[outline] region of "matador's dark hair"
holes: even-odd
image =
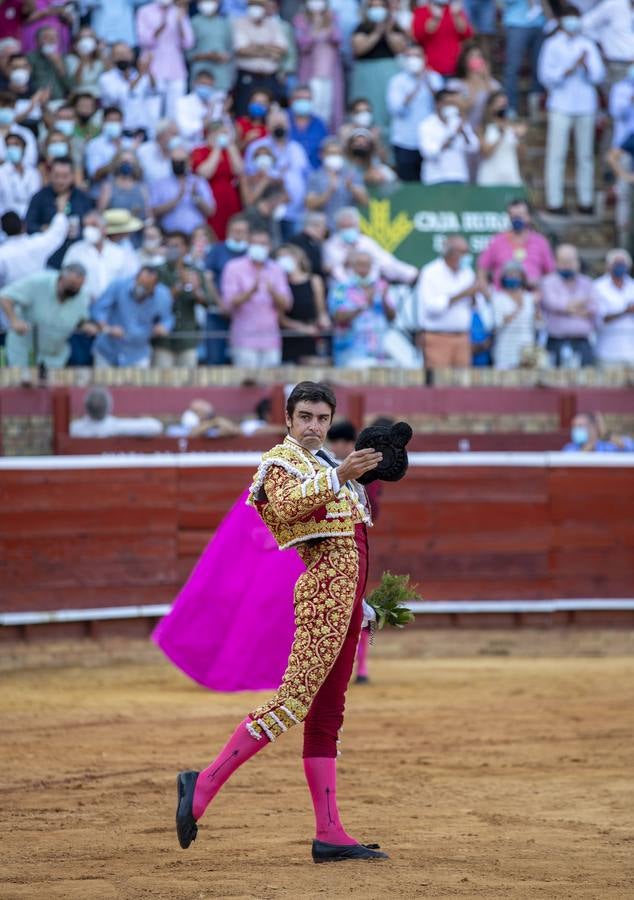
[[[336,409],[336,398],[330,386],[322,382],[303,381],[297,384],[291,392],[288,398],[286,406],[286,411],[289,417],[292,418],[297,403],[301,401],[305,401],[313,403],[324,402],[330,407],[333,416]]]

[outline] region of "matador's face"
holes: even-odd
[[[301,446],[310,451],[315,451],[321,448],[325,441],[332,418],[332,412],[329,405],[322,401],[316,403],[307,401],[299,401],[294,409],[292,419],[286,414],[286,422],[290,434]]]

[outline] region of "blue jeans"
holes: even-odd
[[[208,365],[229,365],[231,362],[228,352],[228,342],[229,320],[226,316],[214,311],[208,311],[206,327],[208,331],[226,333],[227,337],[222,334],[212,337],[205,338],[205,363]]]
[[[495,0],[465,0],[465,8],[469,19],[476,33],[479,34],[492,35],[496,33],[496,5]]]
[[[506,62],[504,72],[504,89],[508,96],[510,108],[517,111],[518,103],[518,77],[526,55],[529,54],[532,79],[530,93],[539,92],[543,90],[537,78],[537,60],[544,37],[541,27],[529,28],[510,26],[505,28],[506,42]]]

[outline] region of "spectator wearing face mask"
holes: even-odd
[[[208,182],[200,176],[191,173],[187,151],[180,147],[171,152],[172,174],[166,178],[153,182],[150,186],[150,201],[153,215],[164,231],[180,231],[188,235],[197,227],[205,223],[215,213],[216,203]]]
[[[390,324],[395,319],[396,311],[390,299],[387,282],[376,275],[372,254],[356,249],[349,257],[350,274],[344,281],[332,283],[328,299],[328,309],[335,325],[333,341],[334,364],[338,367],[361,368],[388,364],[391,359],[384,346],[384,339]]]
[[[111,48],[111,67],[99,77],[99,89],[102,108],[115,107],[122,111],[125,128],[132,131],[142,127],[152,132],[154,126],[161,116],[160,105],[160,97],[155,91],[155,83],[150,70],[150,56],[146,54],[139,56],[136,67],[134,61],[134,53],[131,46],[122,42],[117,42]]]
[[[536,325],[535,293],[527,289],[525,274],[521,263],[510,261],[503,268],[500,287],[493,292],[491,302],[495,332],[495,341],[493,347],[493,356],[494,364],[497,369],[514,369],[520,366],[524,350],[535,345]]]
[[[200,70],[211,71],[217,89],[226,93],[232,88],[235,71],[233,60],[233,49],[231,25],[228,16],[220,14],[218,0],[199,0],[197,7],[197,14],[192,17],[191,23],[194,36],[194,44],[188,53],[191,79],[195,79]]]
[[[70,159],[73,166],[73,173],[76,184],[78,180],[77,168],[72,158],[70,141],[66,134],[54,127],[47,134],[42,146],[42,156],[38,167],[43,183],[48,184],[50,176],[51,167],[53,162],[58,159]]]
[[[456,67],[455,77],[448,80],[447,85],[448,89],[455,91],[459,98],[459,105],[464,118],[476,132],[481,127],[485,108],[491,93],[499,91],[501,86],[499,82],[491,76],[489,63],[479,46],[467,41],[462,45],[460,55]]]
[[[578,211],[583,214],[594,214],[594,148],[595,126],[598,98],[597,87],[605,78],[605,69],[599,52],[594,42],[581,34],[582,22],[576,6],[563,6],[558,31],[545,41],[540,54],[538,67],[539,79],[547,90],[548,128],[545,162],[545,193],[548,212],[555,215],[568,215],[564,203],[564,179],[570,132],[574,129],[575,139],[576,170],[575,174]]]
[[[32,353],[37,364],[42,364],[49,368],[62,368],[66,364],[69,354],[68,338],[77,328],[94,335],[96,327],[88,318],[89,298],[84,288],[85,270],[75,263],[59,271],[47,270],[29,275],[2,288],[0,298],[0,308],[8,320],[9,328],[6,346],[8,365],[22,368],[27,367]]]
[[[243,153],[248,145],[254,141],[266,136],[268,132],[266,124],[272,100],[271,94],[264,90],[257,89],[249,95],[246,113],[242,116],[236,116],[235,125],[239,148]]]
[[[37,49],[28,55],[31,66],[31,85],[34,91],[46,88],[50,93],[50,99],[55,100],[64,99],[72,90],[72,82],[67,74],[57,33],[54,28],[45,26],[38,29],[37,34]]]
[[[213,120],[207,123],[206,130],[207,141],[205,145],[194,148],[191,156],[192,168],[195,173],[207,180],[216,202],[216,209],[214,214],[208,221],[218,240],[225,240],[228,220],[242,208],[240,189],[243,173],[243,161],[233,136],[223,120]]]
[[[483,285],[492,280],[496,287],[500,286],[504,267],[510,260],[521,264],[524,270],[528,288],[533,289],[538,287],[543,277],[555,270],[555,262],[550,245],[544,236],[535,231],[529,207],[526,200],[519,198],[510,202],[507,208],[510,228],[492,237],[487,247],[481,254],[478,261],[478,271]]]
[[[630,438],[620,439],[603,433],[605,429],[600,415],[593,413],[579,413],[572,419],[570,435],[571,441],[562,448],[562,452],[617,452],[621,450],[631,450],[633,445]]]
[[[118,155],[112,175],[105,180],[102,186],[97,204],[97,208],[101,211],[109,209],[125,209],[135,218],[143,222],[149,218],[150,212],[150,205],[148,187],[142,182],[142,173],[134,152],[124,151]]]
[[[98,91],[98,81],[104,70],[104,65],[100,55],[96,35],[90,27],[82,27],[74,38],[72,52],[66,55],[64,59],[64,65],[68,77],[72,82],[74,90],[83,90]]]
[[[355,131],[362,129],[368,132],[376,153],[382,162],[386,162],[388,158],[381,131],[374,123],[374,115],[372,105],[366,97],[358,97],[349,106],[347,120],[339,130],[339,139],[344,147],[348,145]]]
[[[247,7],[247,15],[232,19],[233,33],[233,45],[237,68],[234,98],[234,111],[237,116],[245,116],[254,91],[264,90],[277,100],[281,97],[280,82],[278,78],[282,71],[284,59],[289,49],[288,42],[280,22],[267,14],[266,0],[249,0]]]
[[[35,167],[38,161],[38,148],[32,131],[16,122],[15,97],[9,92],[0,91],[0,157],[6,159],[6,141],[9,134],[18,134],[22,139],[25,147],[24,156],[25,164]]]
[[[418,146],[418,124],[434,111],[434,95],[443,87],[443,77],[426,67],[424,55],[418,44],[408,47],[400,58],[402,71],[391,77],[387,89],[387,107],[391,117],[390,138],[398,177],[403,181],[419,182],[422,160]]]
[[[120,109],[116,107],[106,107],[103,112],[103,121],[101,133],[93,139],[87,143],[85,151],[85,167],[91,183],[90,193],[96,198],[105,179],[112,174],[119,154],[123,146],[123,115]]]
[[[518,155],[519,146],[527,131],[526,126],[522,123],[513,122],[508,119],[509,106],[507,96],[501,91],[496,91],[489,97],[485,107],[484,116],[478,137],[480,142],[480,157],[478,165],[476,183],[481,186],[512,186],[521,187],[523,183],[520,171]]]
[[[469,182],[468,154],[477,152],[479,148],[479,140],[471,127],[462,117],[458,103],[458,96],[453,92],[443,89],[436,94],[435,99],[436,111],[423,120],[419,127],[419,150],[423,159],[421,178],[424,184],[465,183]]]
[[[361,96],[367,97],[371,104],[374,114],[374,120],[384,139],[388,137],[390,120],[386,102],[387,85],[390,79],[398,70],[397,57],[404,51],[407,44],[406,36],[393,16],[386,0],[365,0],[362,8],[362,19],[352,35],[352,47],[354,60],[350,93],[353,98]]]
[[[42,181],[41,176],[37,168],[25,163],[25,142],[20,134],[13,134],[8,132],[5,139],[5,160],[0,166],[0,215],[10,210],[14,211],[23,219],[32,196],[40,189]]]
[[[354,205],[366,206],[369,198],[361,175],[345,159],[341,145],[336,138],[326,138],[321,147],[322,166],[309,177],[307,188],[306,209],[322,211],[326,214],[328,227],[334,229],[336,215],[340,209]]]
[[[229,320],[222,304],[220,292],[223,271],[228,262],[244,255],[247,251],[249,244],[249,222],[243,214],[239,213],[230,218],[227,224],[227,232],[225,240],[217,242],[210,247],[205,260],[205,268],[211,279],[210,296],[206,326],[208,332],[216,332],[205,340],[205,364],[210,365],[226,365],[230,363],[227,336],[229,325]]]
[[[150,55],[150,71],[158,90],[165,100],[162,114],[168,117],[175,117],[177,100],[185,94],[187,81],[187,73],[185,53],[194,46],[194,36],[186,7],[175,3],[174,0],[156,0],[139,7],[136,18],[137,39],[140,48]]]
[[[270,259],[271,242],[268,232],[252,230],[246,256],[228,262],[222,275],[221,294],[223,307],[231,317],[230,334],[231,353],[234,365],[246,368],[265,368],[277,366],[281,363],[281,335],[278,316],[291,308],[292,296],[285,273],[279,265]]]
[[[372,132],[364,128],[355,128],[350,135],[345,145],[345,156],[348,163],[362,178],[364,183],[368,188],[393,183],[396,179],[396,174],[392,168],[382,161],[380,152],[374,140]]]
[[[153,338],[166,336],[173,329],[172,297],[168,288],[159,282],[157,270],[144,266],[135,277],[120,279],[113,282],[92,306],[92,317],[98,323],[99,333],[94,344],[93,351],[96,368],[123,366],[141,368],[149,368],[152,351],[151,342]]]
[[[314,108],[311,91],[308,86],[300,84],[292,93],[290,100],[289,122],[290,126],[290,137],[304,148],[312,168],[317,169],[320,165],[320,148],[323,141],[328,135],[328,131],[323,121],[314,114]]]
[[[632,258],[625,249],[613,249],[606,256],[606,273],[596,280],[594,284],[598,300],[599,321],[597,328],[597,340],[595,349],[597,360],[601,366],[634,366],[634,281],[631,276]]]
[[[270,176],[279,178],[283,183],[288,199],[286,207],[279,215],[282,238],[286,239],[298,230],[298,226],[303,216],[307,181],[311,170],[308,158],[302,146],[289,137],[289,122],[287,113],[282,110],[272,110],[267,121],[269,135],[250,144],[245,155],[245,166],[247,173],[254,174],[256,165],[255,156],[266,148],[274,160]]]
[[[201,69],[193,80],[192,91],[188,94],[179,98],[176,103],[176,120],[180,135],[190,148],[203,140],[206,121],[222,119],[224,113],[226,94],[216,88],[213,74],[209,70]]]
[[[76,187],[72,162],[69,157],[53,159],[50,168],[49,183],[33,195],[26,213],[26,226],[29,234],[34,234],[48,228],[57,212],[63,211],[69,220],[69,229],[66,241],[48,260],[47,264],[53,268],[59,268],[66,251],[72,242],[79,239],[83,216],[93,208],[93,200],[84,192]]]
[[[42,111],[49,99],[50,93],[49,89],[45,88],[35,91],[31,82],[31,65],[26,54],[21,53],[13,56],[9,59],[10,75],[8,89],[11,93],[11,102],[3,105],[13,108],[13,121],[29,130],[37,130],[42,118]]]
[[[324,244],[324,269],[337,281],[346,282],[350,277],[349,261],[351,253],[356,250],[368,253],[372,259],[372,277],[376,280],[379,276],[388,281],[412,284],[418,276],[418,268],[401,261],[384,249],[370,237],[361,233],[359,211],[353,207],[340,209],[335,218],[335,231]]]
[[[473,37],[474,32],[460,0],[431,0],[431,2],[417,3],[412,24],[413,37],[423,48],[429,67],[444,76],[452,76],[455,72],[462,43]]]
[[[442,255],[422,268],[417,287],[418,319],[422,329],[419,339],[424,354],[425,364],[428,369],[447,368],[466,368],[471,366],[472,359],[470,338],[473,300],[481,286],[472,267],[468,244],[464,238],[456,235],[446,238]]]
[[[137,253],[138,262],[140,267],[147,265],[154,267],[161,265],[165,262],[165,254],[163,238],[163,234],[161,230],[157,225],[146,225],[142,232],[141,245]]]
[[[341,50],[343,38],[336,13],[328,0],[306,0],[304,7],[293,19],[299,52],[299,79],[301,84],[309,87],[313,104],[314,113],[334,134],[343,121],[344,103],[344,76]]]
[[[276,169],[274,156],[267,145],[263,144],[254,149],[248,165],[245,169],[245,176],[243,181],[242,190],[245,209],[255,208],[265,193],[272,191],[275,187],[282,196],[280,203],[285,206],[288,200],[281,173]]]
[[[128,258],[123,249],[108,238],[105,233],[105,221],[99,212],[91,211],[85,215],[81,239],[70,246],[64,255],[63,266],[75,263],[81,264],[86,272],[84,287],[88,294],[91,302],[96,301],[112,282],[134,273],[128,272]]]
[[[21,30],[21,42],[24,52],[34,52],[40,44],[40,30],[49,28],[50,34],[50,43],[55,42],[60,53],[65,53],[69,50],[71,30],[74,24],[72,13],[65,4],[51,4],[49,0],[30,0],[29,9]]]
[[[591,279],[580,273],[580,264],[576,246],[562,243],[556,250],[556,271],[542,279],[540,304],[548,337],[546,346],[554,365],[564,367],[591,366],[594,362],[594,353],[590,338],[594,337],[598,316],[599,304],[596,290]]]
[[[282,363],[300,364],[328,355],[328,339],[321,336],[323,331],[328,331],[332,324],[326,308],[324,287],[321,279],[312,273],[306,254],[296,245],[286,244],[279,248],[276,255],[276,260],[286,274],[292,296],[292,305],[288,311],[281,314],[280,323],[284,332],[282,358]]]

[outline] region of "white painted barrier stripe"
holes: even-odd
[[[254,452],[211,452],[207,453],[183,453],[113,454],[74,456],[0,457],[0,471],[72,470],[132,468],[193,468],[242,467],[254,470],[261,460],[261,454]],[[570,467],[615,468],[634,467],[634,453],[565,453],[555,452],[527,453],[498,452],[430,453],[409,453],[410,466],[415,467]]]
[[[553,613],[565,611],[625,611],[634,610],[634,598],[585,599],[464,601],[442,601],[416,602],[409,605],[415,614],[471,614],[494,613]],[[154,605],[111,607],[84,609],[66,609],[51,611],[0,612],[0,626],[16,626],[57,623],[82,622],[144,618],[158,618],[168,614],[171,604],[158,604]]]

